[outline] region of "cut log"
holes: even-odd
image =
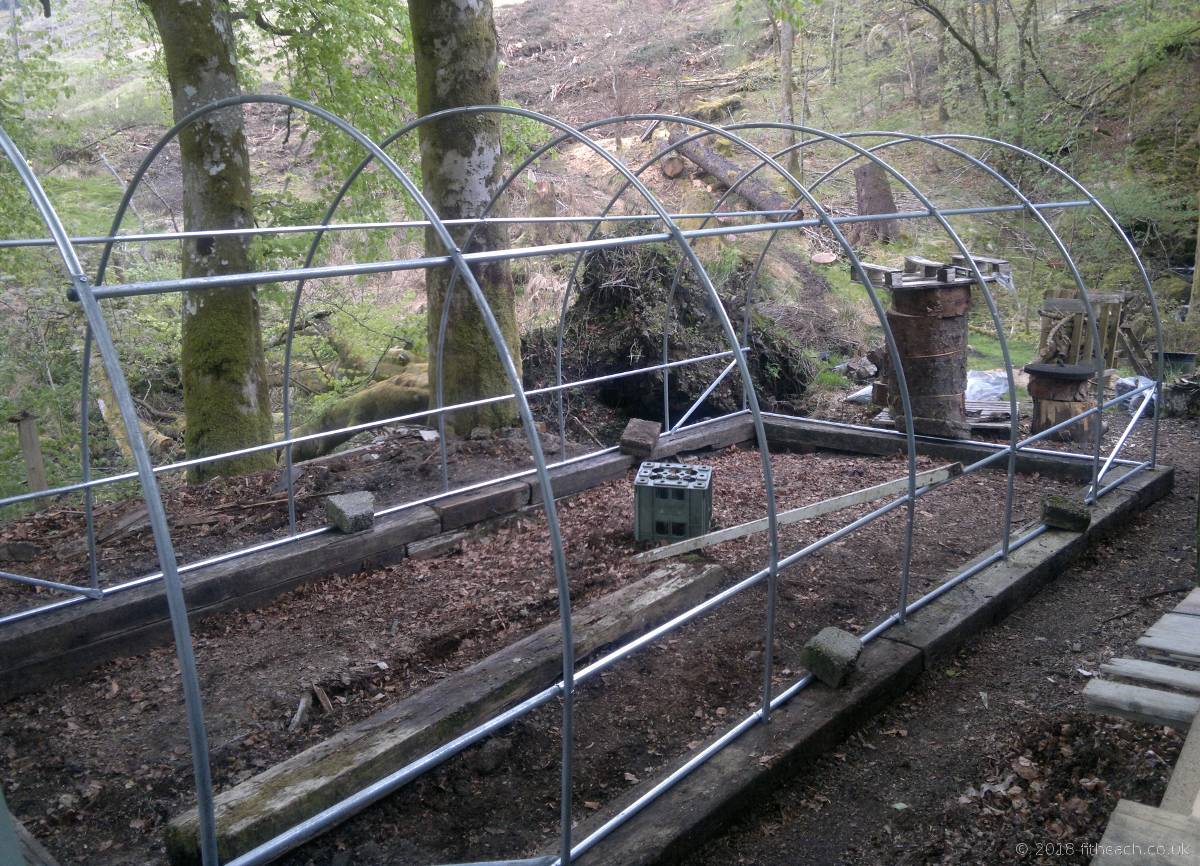
[[[721,154],[697,141],[690,141],[678,145],[676,152],[694,163],[726,189],[730,188],[747,170]],[[801,218],[802,212],[792,199],[773,190],[759,178],[775,175],[774,169],[764,169],[737,185],[737,194],[755,209],[766,211],[786,211],[789,219]],[[668,140],[674,144],[686,137],[675,131]],[[770,220],[783,220],[784,216],[771,216]]]
[[[1183,730],[1188,729],[1200,710],[1200,700],[1194,697],[1143,687],[1116,683],[1101,679],[1092,679],[1082,692],[1088,710],[1107,715],[1114,715],[1155,725],[1167,725]]]
[[[686,168],[686,163],[684,159],[678,156],[673,155],[663,158],[659,163],[659,169],[663,176],[669,179],[675,179],[682,175]]]
[[[1034,399],[1031,433],[1039,433],[1071,418],[1095,406],[1093,402],[1046,400]],[[1100,423],[1100,415],[1092,414],[1064,428],[1051,437],[1061,441],[1088,442],[1093,441],[1096,425]]]

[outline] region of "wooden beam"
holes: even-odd
[[[1175,608],[1173,612],[1180,614],[1195,616],[1200,616],[1200,588],[1191,591],[1187,597]]]
[[[1200,698],[1101,679],[1092,679],[1083,692],[1086,704],[1091,711],[1159,725],[1166,725],[1186,730],[1200,711]]]
[[[906,492],[909,479],[901,478],[786,511],[777,514],[777,525],[785,525],[809,519],[888,496]],[[679,542],[645,551],[634,556],[633,562],[653,562],[768,530],[767,517],[756,520],[719,530]],[[917,474],[917,486],[921,487],[946,480],[961,473],[962,468],[959,462]]]
[[[561,631],[556,621],[466,668],[452,674],[217,795],[216,814],[219,847],[225,859],[236,857],[275,835],[280,829],[311,817],[341,800],[349,791],[360,790],[434,748],[449,741],[506,708],[556,682],[561,672]],[[603,647],[619,643],[695,605],[722,586],[728,576],[720,566],[677,563],[659,567],[645,577],[574,611],[576,656],[586,658]],[[168,860],[176,864],[198,863],[198,815],[194,808],[170,820],[167,829]]]
[[[1101,666],[1101,671],[1112,676],[1136,681],[1140,683],[1164,686],[1191,694],[1200,695],[1200,671],[1197,671],[1149,661],[1121,658],[1116,658]]]
[[[1137,645],[1156,654],[1178,660],[1200,664],[1200,627],[1197,627],[1196,617],[1182,613],[1178,614],[1168,613],[1151,626],[1137,642]]]
[[[1200,724],[1193,723],[1177,760],[1159,808],[1169,811],[1200,818]]]

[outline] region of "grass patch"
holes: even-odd
[[[970,347],[968,365],[970,369],[980,370],[1001,369],[1005,366],[999,338],[972,331],[967,338]],[[1014,370],[1018,370],[1032,361],[1037,349],[1037,340],[1031,335],[1018,335],[1007,337],[1008,346]]]

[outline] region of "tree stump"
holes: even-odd
[[[1028,391],[1033,399],[1033,415],[1031,430],[1035,435],[1094,407],[1089,395],[1094,369],[1088,365],[1030,364],[1024,368],[1029,375]],[[1066,442],[1080,442],[1091,441],[1101,420],[1099,414],[1093,414],[1052,434],[1053,438]]]

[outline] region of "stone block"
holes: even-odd
[[[854,635],[837,627],[827,627],[823,629],[806,644],[801,653],[801,662],[819,681],[833,688],[839,687],[853,671],[862,648],[861,641]]]
[[[332,495],[325,499],[326,517],[340,531],[346,533],[360,532],[371,528],[374,523],[374,511],[375,505],[373,495],[367,491],[354,491],[354,492]]]
[[[656,448],[662,429],[661,423],[635,418],[630,420],[620,436],[620,451],[625,454],[645,459],[650,458]]]
[[[1047,494],[1042,501],[1042,520],[1048,527],[1077,532],[1083,532],[1087,530],[1091,522],[1091,511],[1081,500],[1058,494]]]

